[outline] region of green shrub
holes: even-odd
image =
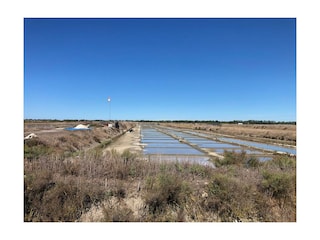
[[[239,166],[243,166],[248,167],[255,168],[261,165],[261,163],[256,157],[248,155],[243,149],[242,151],[238,153],[234,151],[224,151],[224,158],[221,159],[217,158],[214,161],[215,165],[218,167],[232,165]]]
[[[202,177],[203,178],[209,177],[212,173],[213,170],[212,167],[205,166],[198,164],[190,164],[188,167],[188,171],[193,175]]]
[[[288,170],[295,170],[296,168],[296,159],[297,158],[284,155],[286,156],[280,155],[282,156],[276,156],[271,160],[266,162],[265,164],[267,167],[271,167],[278,168],[281,170],[285,171]]]
[[[262,190],[272,197],[277,198],[275,199],[281,200],[279,199],[285,200],[291,197],[293,192],[295,192],[295,175],[288,173],[284,172],[270,171],[265,171],[262,173],[263,179],[261,182],[261,186]]]
[[[259,167],[261,164],[261,162],[255,157],[250,157],[247,161],[247,162],[246,166],[248,167],[255,168]]]
[[[47,155],[51,153],[52,151],[52,149],[45,143],[36,138],[32,139],[25,140],[24,145],[24,158],[30,160],[34,159],[38,159],[41,156]]]
[[[145,201],[149,209],[149,212],[153,214],[157,213],[164,211],[167,205],[179,205],[185,202],[186,198],[190,193],[190,189],[188,184],[182,180],[179,176],[165,173],[161,173],[154,177],[148,177],[146,180],[146,191],[144,195]]]
[[[125,164],[129,164],[136,159],[137,155],[131,152],[127,149],[126,150],[125,149],[121,155],[121,159],[122,158]]]
[[[256,191],[254,190],[254,186],[246,182],[240,182],[235,178],[229,176],[225,174],[217,173],[213,177],[206,189],[208,196],[207,200],[205,202],[204,207],[218,215],[221,221],[239,221],[242,219],[249,221],[257,218],[256,204],[255,203]]]
[[[237,153],[233,151],[225,151],[224,154],[224,159],[225,165],[240,165],[244,164],[244,163],[246,159],[246,152],[244,151],[239,152],[241,153]]]

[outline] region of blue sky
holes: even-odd
[[[240,120],[257,120],[296,121],[296,19],[290,19],[154,19],[24,19],[24,118],[69,119],[108,119],[111,111],[111,119],[130,120],[219,120],[223,121]],[[111,96],[111,106],[106,100]]]

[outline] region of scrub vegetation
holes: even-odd
[[[149,161],[138,154],[127,151],[120,153],[113,150],[105,152],[99,146],[88,150],[77,150],[70,156],[58,151],[53,151],[52,147],[42,143],[38,140],[25,140],[24,177],[24,221],[41,221],[66,222],[83,221],[108,222],[112,221],[121,222],[175,222],[179,221],[192,222],[208,222],[212,221],[223,222],[235,221],[272,222],[296,222],[296,161],[295,157],[275,155],[272,161],[260,162],[248,156],[244,153],[226,152],[224,160],[212,159],[217,168],[187,163]],[[66,139],[59,139],[63,143],[73,145]]]

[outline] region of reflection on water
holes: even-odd
[[[144,138],[140,141],[143,143],[181,143],[177,140],[172,138],[164,139],[151,138],[147,138],[147,139]]]
[[[253,156],[262,161],[266,161],[272,159],[272,157],[264,151],[264,149],[291,153],[295,154],[295,149],[286,148],[272,145],[253,142],[223,137],[216,138],[217,141],[210,139],[209,135],[191,132],[182,132],[171,129],[166,129],[159,131],[153,128],[143,127],[141,129],[141,141],[144,145],[143,153],[151,159],[157,159],[168,160],[197,162],[197,163],[213,165],[209,160],[209,157],[204,153],[201,150],[207,151],[221,155],[223,155],[225,151],[233,151],[237,153],[244,151],[248,154]],[[250,147],[257,148],[258,150],[250,148]]]
[[[146,154],[172,154],[177,155],[181,154],[190,155],[203,155],[205,154],[195,149],[188,146],[179,147],[150,147],[148,146],[142,151]]]
[[[241,140],[230,138],[225,138],[221,137],[223,138],[219,138],[220,140],[235,143],[245,145],[258,148],[275,151],[285,152],[287,153],[296,155],[296,150],[294,149],[277,146],[269,144],[266,144],[254,142],[249,141]]]
[[[148,158],[154,160],[177,161],[182,161],[187,162],[198,163],[198,164],[214,166],[211,162],[208,161],[209,157],[206,157],[203,152],[197,150],[197,149],[193,148],[187,144],[180,142],[172,137],[158,131],[154,129],[148,128],[142,128],[141,133],[142,138],[141,141],[142,143],[146,144],[143,151],[143,152],[150,157]]]
[[[168,143],[162,142],[164,143],[159,142],[161,143],[155,142],[148,142],[147,144],[148,148],[190,148],[189,146],[185,144],[181,144],[181,143],[177,141],[177,142]]]
[[[196,144],[200,147],[209,148],[242,148],[239,146],[229,144],[219,143],[206,143],[204,144]]]
[[[231,143],[239,144],[262,149],[272,151],[277,151],[292,154],[296,155],[296,149],[292,148],[285,147],[268,144],[261,143],[249,141],[236,139],[227,137],[217,137],[218,140]],[[199,133],[190,131],[186,131],[189,133],[194,136],[194,135],[206,137],[211,137],[208,135],[203,133]]]

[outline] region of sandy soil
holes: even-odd
[[[109,199],[104,201],[98,206],[94,206],[88,211],[81,216],[79,220],[81,222],[96,222],[105,221],[104,218],[104,209],[116,209],[120,210],[125,207],[126,208],[130,209],[135,217],[139,217],[144,210],[145,209],[145,205],[141,197],[136,193],[135,196],[131,196],[126,198],[122,201],[116,198],[117,197],[112,197]]]
[[[109,145],[108,146],[105,151],[109,151],[113,149],[120,153],[121,153],[126,150],[130,150],[132,152],[140,152],[142,149],[140,143],[140,126],[138,125],[135,127],[134,127],[132,132],[129,131],[124,134],[118,139]]]

